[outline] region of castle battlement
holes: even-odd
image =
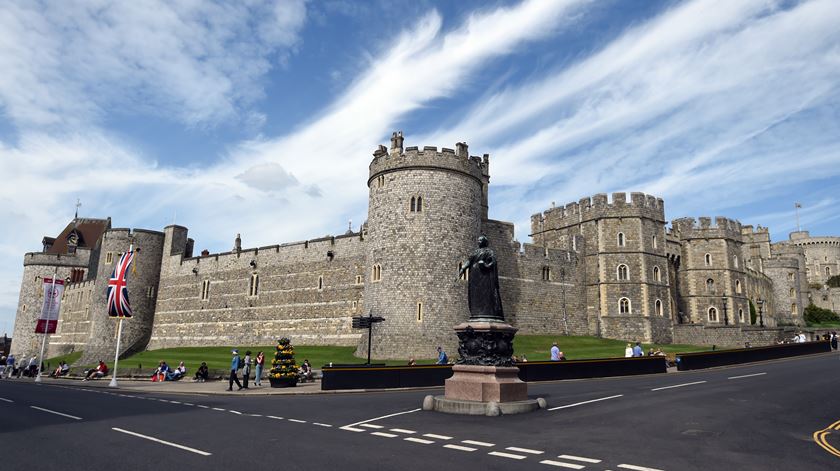
[[[29,252],[24,255],[24,266],[35,265],[61,266],[76,267],[87,267],[92,249],[81,247],[76,249],[76,253],[58,254],[51,254],[40,252]]]
[[[741,228],[741,232],[743,235],[760,234],[769,234],[769,229],[760,225],[754,228],[754,226],[750,225],[742,225]]]
[[[763,266],[765,270],[775,268],[783,268],[790,269],[794,271],[799,271],[799,259],[788,256],[772,256],[772,257],[763,261]]]
[[[67,284],[65,288],[65,294],[70,292],[74,292],[79,290],[83,290],[92,287],[95,283],[95,281],[91,280],[84,281],[72,283]]]
[[[606,193],[601,193],[561,206],[555,207],[531,216],[533,233],[539,232],[540,222],[544,229],[559,229],[579,224],[579,223],[604,218],[647,218],[664,223],[664,199],[638,192],[631,192],[629,201],[625,192],[612,193],[611,198]]]
[[[723,217],[700,217],[696,219],[692,217],[686,217],[673,220],[671,224],[672,229],[679,238],[683,240],[692,239],[710,239],[714,238],[723,239],[741,240],[742,232],[742,227],[739,221]]]
[[[560,264],[567,264],[571,262],[576,262],[578,256],[575,252],[566,250],[551,248],[546,248],[542,246],[533,244],[525,243],[517,253],[519,260],[523,262],[532,262],[534,265],[555,263]]]
[[[424,146],[421,151],[417,146],[402,148],[403,139],[401,132],[399,134],[395,132],[392,138],[392,146],[390,150],[381,144],[373,154],[373,159],[369,167],[369,174],[368,187],[372,180],[381,174],[401,169],[419,168],[424,169],[440,169],[459,172],[473,177],[483,182],[489,175],[489,153],[482,157],[469,155],[467,143],[457,143],[455,149],[443,148],[439,151],[436,146]]]
[[[121,237],[129,238],[137,236],[139,234],[149,234],[159,236],[163,236],[164,232],[145,229],[135,228],[113,228],[109,229],[105,232],[106,236],[110,236]]]

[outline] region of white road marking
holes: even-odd
[[[80,417],[75,416],[58,412],[51,410],[35,406],[30,406],[30,408],[46,412],[65,417],[77,420],[82,420],[82,418]]]
[[[8,399],[4,398],[0,398],[0,401],[9,402],[7,403],[12,403],[15,401]]]
[[[374,435],[388,438],[392,438],[397,437],[397,436],[398,435],[384,432],[371,432],[371,435]]]
[[[207,409],[209,408],[209,406],[203,405],[196,405],[196,407]]]
[[[599,463],[603,460],[576,456],[572,455],[559,455],[558,458],[578,461],[590,463]]]
[[[383,419],[400,415],[407,414],[415,412],[422,410],[421,408],[416,408],[418,409],[414,409],[406,411],[395,413],[358,422],[346,425],[348,427],[352,427],[370,422],[372,422]]]
[[[362,424],[359,426],[375,429],[380,429],[384,428],[384,427],[380,425],[370,424]]]
[[[623,397],[623,394],[616,395],[597,399],[580,402],[552,408],[547,409],[550,411],[568,408],[586,404],[607,400],[616,398]]]
[[[762,372],[760,373],[750,374],[738,376],[728,377],[729,380],[736,379],[751,377],[764,375],[768,374],[766,372]]]
[[[234,413],[232,414],[242,415],[242,413],[238,411],[233,410],[229,410],[229,412]]]
[[[213,407],[212,410],[221,411],[225,411],[227,410],[223,408],[219,408]]]
[[[249,416],[256,417],[262,417],[262,415],[260,414],[248,414]]]
[[[506,447],[506,450],[520,452],[530,454],[542,454],[545,452],[543,451],[535,450],[531,449],[514,447]]]
[[[324,427],[332,427],[332,425],[328,424],[313,422],[313,425]]]
[[[183,402],[182,405],[189,406],[194,406],[194,404],[192,403]]]
[[[392,428],[391,431],[399,433],[410,434],[414,434],[417,432],[416,431],[405,429],[396,428]]]
[[[413,437],[407,437],[409,438],[404,438],[405,441],[409,441],[422,444],[429,444],[436,443],[432,440],[427,440],[419,438]]]
[[[542,464],[551,465],[551,466],[560,467],[579,470],[584,468],[586,466],[576,464],[550,460],[544,460],[539,462]]]
[[[267,415],[266,417],[273,419],[280,420],[284,420],[284,418],[282,417]]]
[[[617,467],[619,468],[628,469],[636,471],[662,471],[662,470],[646,467],[632,465],[624,464],[619,464]]]
[[[181,402],[177,401],[170,401],[170,403],[175,404],[181,404]]]
[[[453,438],[451,436],[447,436],[435,434],[427,433],[428,434],[423,434],[423,436],[431,438],[439,439],[444,440],[449,440]]]
[[[368,430],[363,429],[345,426],[339,428],[342,430],[345,430],[355,432],[364,432]]]
[[[656,388],[651,389],[651,391],[655,391],[668,389],[681,387],[693,385],[706,383],[708,381],[702,380],[704,381],[699,381],[674,385]]]
[[[205,456],[210,456],[211,453],[189,447],[148,436],[122,429],[114,427],[113,426],[112,430],[152,441],[170,446]]]
[[[291,422],[302,423],[306,423],[306,421],[297,419],[295,419],[289,418],[291,419],[287,419]]]
[[[526,458],[526,456],[507,453],[494,451],[487,454],[489,454],[490,455],[520,460]]]
[[[462,443],[479,446],[486,447],[492,447],[496,445],[492,443],[491,443],[469,440],[463,440]]]
[[[475,448],[468,447],[457,445],[451,444],[447,444],[442,447],[452,449],[463,451],[472,452],[478,450]]]

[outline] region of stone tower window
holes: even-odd
[[[377,185],[379,188],[384,187],[385,183],[385,176],[383,175],[379,175],[381,176],[377,177]]]
[[[551,279],[551,271],[550,267],[546,266],[545,265],[542,269],[542,280],[545,281],[550,281]]]
[[[625,281],[629,280],[629,271],[627,265],[623,264],[619,264],[617,268],[617,279],[621,281]]]
[[[318,281],[318,290],[322,290],[323,288],[323,276],[319,276]]]
[[[418,302],[417,305],[416,318],[417,322],[422,322],[423,320],[424,313],[423,304],[422,302]]]
[[[796,293],[794,288],[790,288],[789,292],[789,296],[792,298],[794,298],[796,297]]]
[[[660,282],[662,281],[661,274],[660,270],[658,266],[654,266],[653,271],[653,275],[654,281]]]
[[[622,314],[629,314],[632,312],[631,309],[631,304],[629,299],[627,298],[621,298],[619,301],[619,313]]]
[[[660,316],[664,316],[661,299],[660,301],[658,298],[655,302],[655,311],[656,315]]]
[[[356,275],[355,282],[355,284],[362,284],[362,276],[360,275]]]
[[[111,252],[107,252],[106,255],[106,259],[105,263],[108,264],[114,263],[113,262],[113,253]]]
[[[830,267],[825,267],[825,276],[828,277],[826,278],[831,277],[831,271]]]
[[[705,265],[708,266],[712,266],[712,259],[711,254],[707,253],[706,253],[704,257]]]
[[[798,315],[798,307],[796,303],[793,303],[791,306],[791,314],[794,315]]]
[[[355,310],[357,309],[358,303],[357,301],[352,301],[352,309]]]
[[[794,281],[794,273],[790,272],[792,273],[788,273],[788,280],[790,281]]]
[[[415,197],[412,196],[410,200],[410,212],[415,212],[416,210],[416,202]]]
[[[209,298],[210,280],[205,280],[202,282],[201,299],[204,300],[208,300]]]
[[[155,288],[154,286],[150,286],[148,287],[147,288],[147,292],[146,294],[147,298],[153,298],[155,294]]]
[[[742,292],[742,288],[740,280],[736,280],[735,283],[735,288],[736,294],[741,294]]]
[[[710,278],[706,280],[706,292],[711,294],[714,293],[714,280]]]
[[[25,312],[27,308],[26,304],[22,305],[22,312]]]
[[[708,308],[708,318],[709,322],[718,322],[718,316],[717,309],[713,307]]]
[[[259,275],[255,273],[252,275],[250,280],[249,293],[250,296],[257,296],[259,292]]]
[[[739,268],[739,260],[737,255],[736,255],[734,256],[733,257],[733,264],[734,268]]]
[[[372,280],[373,282],[377,282],[381,281],[381,265],[377,264],[372,266]]]
[[[422,196],[418,196],[416,197],[412,196],[410,200],[410,212],[422,212],[422,207],[423,201]]]
[[[423,201],[422,196],[418,196],[417,199],[416,211],[418,212],[422,212],[423,208]]]
[[[620,247],[625,247],[626,243],[625,237],[624,233],[620,232],[617,235],[617,245]]]
[[[658,236],[654,235],[652,237],[652,242],[653,248],[657,248],[658,246],[658,242],[657,237]]]
[[[739,321],[743,323],[745,321],[744,316],[744,310],[739,308],[738,310],[739,320]]]

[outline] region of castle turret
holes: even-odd
[[[466,144],[456,146],[459,150],[409,147],[402,149],[402,134],[394,133],[390,153],[379,147],[370,166],[366,257],[368,266],[364,293],[365,311],[387,319],[374,327],[372,355],[377,358],[429,357],[434,355],[435,346],[441,345],[454,354],[457,339],[451,327],[469,318],[465,283],[455,283],[460,262],[474,250],[486,213],[486,188],[489,181],[488,159],[467,156]]]

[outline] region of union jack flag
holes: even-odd
[[[134,255],[134,251],[128,251],[121,256],[108,283],[108,289],[107,293],[108,303],[108,312],[110,317],[131,317],[132,311],[129,302],[126,278],[129,267],[133,261]]]

